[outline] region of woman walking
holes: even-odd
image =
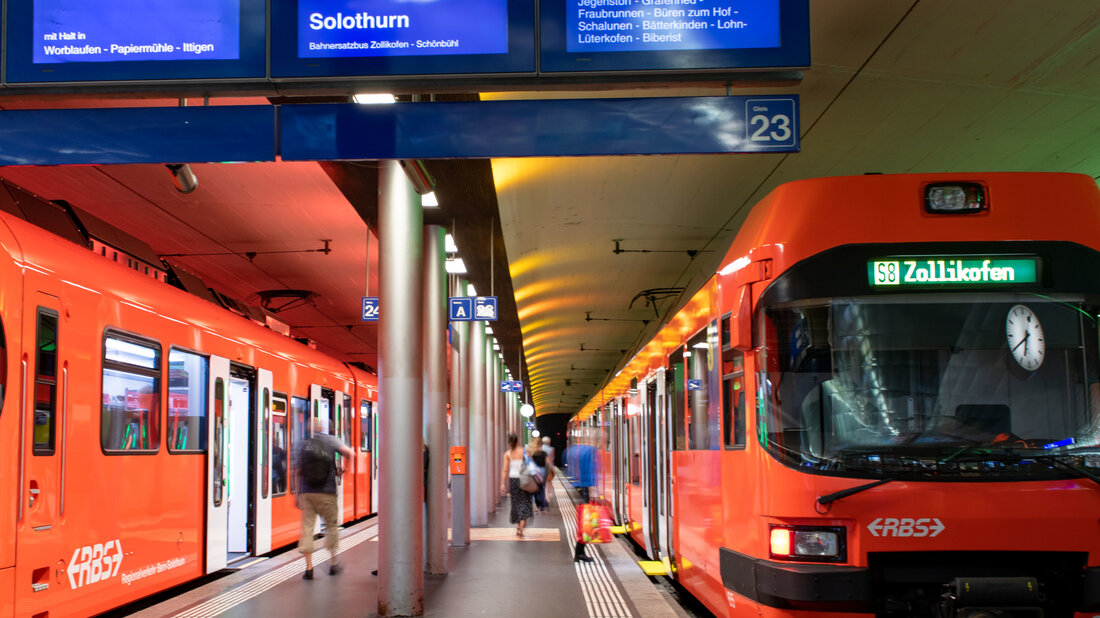
[[[508,434],[508,449],[504,454],[502,470],[501,493],[509,493],[511,499],[510,522],[516,525],[516,533],[518,537],[522,538],[527,521],[533,514],[531,495],[520,487],[520,472],[525,463],[525,454],[524,450],[515,434]]]

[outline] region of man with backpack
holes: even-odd
[[[313,580],[313,567],[312,554],[314,550],[313,532],[318,514],[323,518],[325,529],[325,544],[331,555],[330,575],[338,575],[343,569],[343,565],[339,563],[337,555],[338,548],[340,519],[338,509],[336,476],[344,474],[345,466],[337,466],[335,455],[339,452],[348,462],[354,453],[336,437],[322,432],[320,419],[314,418],[312,424],[312,437],[301,442],[297,454],[297,465],[299,477],[298,492],[298,505],[302,512],[299,546],[299,550],[306,557],[306,570],[302,579]]]

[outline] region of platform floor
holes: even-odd
[[[506,499],[492,516],[488,528],[472,528],[470,546],[450,549],[448,575],[424,576],[425,617],[512,616],[527,618],[574,617],[607,618],[631,617],[667,618],[688,616],[657,581],[645,576],[625,540],[617,538],[614,543],[588,546],[588,554],[596,559],[590,563],[573,562],[576,493],[556,476],[548,513],[536,513],[521,540],[508,520],[509,505]],[[362,617],[377,616],[377,577],[370,575],[377,565],[377,524],[373,519],[342,530],[340,552],[347,569],[337,576],[328,576],[328,553],[323,549],[315,553],[315,580],[303,581],[304,559],[295,551],[288,551],[131,615],[143,618],[170,616],[181,618],[262,616],[268,618],[287,616]]]

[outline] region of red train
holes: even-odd
[[[570,425],[574,459],[593,449],[598,469],[595,492],[651,558],[663,561],[676,579],[716,614],[726,616],[1100,616],[1100,193],[1093,178],[1074,174],[993,173],[929,175],[874,175],[804,180],[781,185],[753,208],[716,273],[604,387]]]
[[[377,378],[202,299],[91,252],[88,248],[39,228],[7,212],[0,212],[0,339],[3,406],[0,415],[0,573],[0,616],[90,616],[297,541],[299,520],[286,456],[309,430],[308,417],[314,416],[356,450],[340,492],[345,522],[374,513],[372,447]]]

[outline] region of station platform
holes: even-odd
[[[529,521],[524,538],[517,538],[514,525],[508,522],[509,504],[506,498],[491,517],[489,527],[471,529],[471,543],[466,547],[449,547],[449,574],[424,576],[424,616],[451,617],[512,615],[533,618],[571,616],[597,618],[669,618],[690,616],[657,581],[644,574],[627,540],[617,537],[612,543],[586,546],[592,562],[573,562],[577,493],[555,475],[547,513],[538,513]],[[377,520],[371,519],[341,530],[340,554],[346,568],[339,576],[328,575],[329,553],[321,547],[314,555],[315,580],[303,580],[304,558],[293,549],[246,566],[234,573],[129,615],[144,618],[172,616],[177,618],[277,616],[377,617],[377,577],[370,572],[378,567]]]

